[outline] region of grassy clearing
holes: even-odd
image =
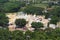
[[[32,6],[40,7],[45,8],[49,5],[47,4],[32,4]]]

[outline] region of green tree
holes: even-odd
[[[29,39],[34,40],[46,40],[46,33],[43,31],[34,31],[33,33],[32,31],[31,38]]]
[[[18,30],[14,30],[16,31],[13,31],[11,35],[12,37],[12,39],[10,40],[24,40],[24,36],[23,31]]]
[[[9,40],[10,32],[8,29],[4,28],[0,28],[0,40]]]
[[[0,29],[0,40],[60,40],[60,28],[57,28],[51,31],[50,32],[51,29],[48,30],[50,31],[46,30],[48,31],[36,31],[32,32],[30,31],[26,31],[24,35],[23,32],[23,31],[18,30],[12,31],[12,32],[7,29],[1,28]]]
[[[5,12],[13,12],[18,11],[18,10],[20,7],[19,3],[8,2],[4,4],[2,9],[4,13]]]
[[[45,18],[50,18],[54,16],[58,17],[60,20],[60,7],[53,7],[55,8],[51,8],[53,9],[47,12],[49,13],[45,13],[43,14],[47,17]]]
[[[3,13],[0,13],[0,26],[5,27],[7,26],[9,21],[7,16]]]
[[[0,0],[0,11],[1,13],[4,3],[8,2],[8,0]]]
[[[33,28],[37,29],[43,27],[43,24],[40,22],[32,22],[31,24]]]
[[[9,1],[8,0],[0,0],[0,3],[4,3]]]
[[[2,8],[3,12],[18,12],[20,8],[25,6],[25,3],[23,2],[24,3],[20,2],[7,2],[3,4],[5,5],[1,6],[4,8]]]
[[[12,31],[12,32],[6,29],[0,28],[0,33],[1,31],[0,36],[0,40],[24,40],[24,36],[23,31],[18,30]]]
[[[54,7],[50,12],[49,10],[49,15],[51,15],[55,16],[60,17],[60,7]]]
[[[16,19],[15,24],[19,27],[21,28],[25,26],[26,24],[26,20],[24,19]]]
[[[48,8],[50,8],[55,4],[53,2],[49,2],[48,4]]]
[[[32,37],[32,32],[28,30],[25,32],[25,38],[26,40],[30,40]]]
[[[54,17],[51,17],[50,23],[53,24],[57,24],[58,21],[59,23],[59,18],[56,16],[52,16]]]
[[[30,14],[42,15],[43,13],[42,14],[43,8],[31,6],[29,6],[25,8],[24,11],[25,13]]]

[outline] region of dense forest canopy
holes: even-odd
[[[13,13],[17,12],[21,12],[21,11],[25,13],[34,15],[34,14],[38,15],[42,15],[40,16],[45,15],[45,19],[51,18],[50,22],[47,24],[53,24],[57,25],[57,22],[60,22],[60,1],[58,0],[59,1],[57,2],[57,0],[50,0],[50,1],[48,0],[39,0],[38,2],[38,0],[35,2],[29,1],[31,2],[27,1],[22,1],[18,0],[20,1],[14,0],[15,1],[11,0],[0,0],[0,40],[60,40],[60,27],[59,29],[60,26],[55,29],[50,28],[49,26],[44,30],[43,30],[39,28],[44,27],[43,24],[44,23],[36,22],[32,22],[32,24],[31,24],[33,28],[37,29],[32,32],[30,31],[29,30],[25,32],[18,30],[12,31],[12,32],[8,30],[7,26],[8,27],[9,26],[8,22],[9,24],[9,19],[6,15],[6,13],[12,13],[15,12]],[[27,21],[24,19],[16,19],[15,24],[16,24],[18,28],[22,28],[25,27]],[[43,1],[47,1],[50,3],[43,3]],[[56,2],[58,3],[56,3],[54,4],[54,2]],[[53,3],[51,1],[54,1]],[[46,12],[45,13],[45,11],[46,11]]]

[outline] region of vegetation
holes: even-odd
[[[59,0],[58,4],[54,5],[54,3],[50,2],[47,0],[41,0],[34,2],[30,1],[29,5],[27,1],[22,2],[24,1],[20,2],[22,1],[13,0],[9,1],[11,0],[0,0],[0,40],[60,40],[60,28],[53,29],[51,28],[47,28],[44,30],[34,30],[33,32],[29,31],[29,30],[24,33],[25,32],[16,30],[11,32],[12,31],[10,31],[6,28],[4,27],[8,27],[8,24],[9,20],[7,19],[9,19],[6,15],[6,13],[19,12],[22,10],[22,12],[26,12],[24,13],[35,15],[33,14],[40,15],[45,15],[46,18],[51,18],[50,23],[51,24],[55,24],[56,26],[58,21],[59,23],[60,19],[60,2]],[[15,23],[16,25],[16,27],[21,28],[25,27],[26,23],[27,23],[25,19],[16,19]],[[44,23],[38,22],[32,22],[32,24],[31,24],[33,28],[38,29],[44,27],[43,24]],[[44,10],[46,10],[48,11],[46,12],[48,13],[43,13]],[[43,3],[43,1],[46,1],[50,3]],[[47,10],[47,9],[49,8],[53,8],[50,10]],[[53,0],[53,1],[54,1],[55,0]],[[13,1],[14,1],[14,2],[13,3]],[[55,7],[52,7],[53,6]],[[5,28],[2,28],[3,27]]]
[[[9,12],[18,12],[20,8],[25,6],[25,3],[24,2],[20,2],[16,1],[18,2],[7,2],[2,5],[1,3],[0,5],[1,5],[0,9],[2,9],[0,11],[2,12],[6,12],[4,13]]]
[[[26,23],[26,20],[24,19],[16,19],[15,24],[20,28],[25,27]]]
[[[53,16],[50,21],[51,24],[57,24],[58,21],[59,23],[59,18],[57,16]]]
[[[12,31],[11,33],[8,29],[3,29],[3,28],[0,28],[0,40],[60,40],[60,28],[57,28],[51,31],[48,31],[46,30],[46,31],[34,31],[35,32],[27,31],[27,32],[25,32],[25,34],[21,31],[16,30],[16,31]],[[48,29],[49,30],[49,29]]]
[[[43,23],[39,22],[32,22],[31,24],[33,28],[38,29],[38,28],[42,28],[43,27]]]
[[[9,1],[8,0],[0,0],[0,3],[4,3]]]
[[[32,6],[38,7],[45,8],[49,5],[48,4],[40,3],[38,4],[32,4]]]
[[[31,6],[29,6],[25,8],[24,11],[25,13],[30,14],[42,15],[43,15],[42,10],[43,12],[43,8]]]
[[[49,12],[44,14],[46,18],[51,18],[50,23],[54,24],[58,24],[56,23],[60,21],[60,7],[54,7],[52,10],[48,11]]]
[[[0,13],[0,26],[4,27],[8,26],[8,22],[9,22],[8,18],[4,13]]]
[[[55,16],[60,17],[60,7],[54,7],[52,11],[51,9],[50,13],[49,11],[50,15],[54,15]]]
[[[0,28],[0,33],[1,31],[0,36],[0,40],[24,40],[24,36],[22,31],[14,31],[12,32],[7,29]]]

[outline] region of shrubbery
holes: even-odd
[[[17,31],[12,31],[12,32],[7,29],[0,28],[0,40],[60,40],[60,28],[57,28],[53,30],[49,31],[48,30],[50,29],[43,31],[36,31],[32,32],[30,31],[26,31],[25,34],[21,31],[15,30]]]

